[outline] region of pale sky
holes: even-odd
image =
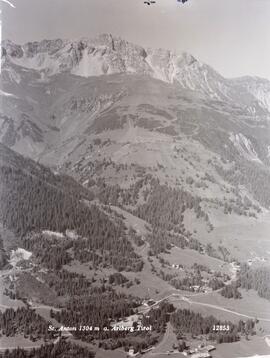
[[[0,2],[2,13],[2,37],[20,43],[35,40],[58,38],[65,38],[76,39],[82,37],[92,37],[100,33],[112,33],[132,42],[148,47],[160,47],[175,50],[179,52],[186,51],[212,66],[226,77],[232,77],[244,75],[256,75],[270,79],[270,0],[190,0],[183,5],[174,0],[157,0],[155,5],[148,6],[144,4],[144,0],[10,0],[17,8],[13,8],[4,2]]]

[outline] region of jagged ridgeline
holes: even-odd
[[[50,170],[36,163],[17,154],[1,144],[0,149],[0,219],[4,226],[22,238],[28,233],[39,232],[46,230],[50,230],[63,233],[71,229],[76,231],[83,239],[78,242],[71,243],[71,247],[76,244],[76,254],[91,260],[91,255],[104,252],[106,255],[100,255],[101,263],[104,259],[113,266],[119,269],[135,269],[140,263],[139,257],[135,254],[131,245],[127,239],[122,221],[114,222],[96,206],[91,203],[92,195],[72,179],[66,176],[53,174]],[[66,259],[63,255],[65,248],[56,246],[53,255],[48,256],[51,260]],[[30,241],[29,249],[37,250],[37,245],[44,245],[45,241],[41,242],[37,239]],[[50,242],[46,248],[50,249]]]
[[[20,169],[24,171],[25,177],[18,173],[18,166],[3,166],[4,186],[11,186],[10,176],[21,177],[15,181],[18,191],[23,192],[26,180],[33,189],[22,198],[14,200],[14,190],[9,189],[5,195],[6,203],[16,202],[23,209],[2,213],[6,226],[25,238],[25,244],[30,251],[41,252],[39,240],[25,235],[34,230],[53,230],[64,232],[68,229],[75,230],[84,239],[72,244],[78,260],[82,262],[93,261],[122,269],[118,257],[113,261],[111,255],[104,255],[100,250],[130,252],[132,270],[140,270],[142,265],[127,239],[122,218],[107,220],[112,214],[107,210],[111,204],[147,222],[150,228],[145,238],[154,254],[166,251],[172,245],[204,251],[202,245],[209,241],[217,247],[214,231],[221,221],[229,222],[230,215],[255,219],[270,205],[270,142],[269,138],[270,108],[270,81],[255,77],[244,77],[236,79],[226,79],[211,67],[187,53],[178,54],[168,50],[145,48],[109,34],[104,34],[94,38],[75,40],[46,40],[18,45],[10,41],[2,41],[2,52],[0,134],[0,141],[12,150],[72,177],[54,174],[40,165],[34,165],[25,173],[28,164],[26,158]],[[50,268],[71,262],[66,245],[53,254],[63,259],[49,264],[49,256],[43,259]],[[223,246],[234,252],[236,244],[226,236]],[[36,190],[38,182],[46,183],[46,190]],[[30,202],[35,214],[26,216]],[[42,237],[40,241],[49,248],[48,238]],[[92,198],[90,190],[94,193],[96,206],[90,203]],[[236,254],[240,256],[242,247],[240,242]],[[222,259],[229,260],[223,249]],[[102,203],[106,206],[107,214],[101,209]]]
[[[255,77],[244,77],[236,79],[226,79],[212,68],[186,53],[178,54],[168,50],[144,48],[106,33],[95,38],[73,41],[56,39],[18,45],[10,41],[3,41],[2,48],[1,96],[3,100],[0,116],[0,138],[2,143],[24,155],[50,166],[58,165],[86,186],[103,177],[108,184],[124,184],[129,187],[131,178],[140,176],[137,170],[139,165],[168,186],[180,186],[212,207],[218,207],[227,214],[233,213],[255,217],[259,210],[259,204],[268,207],[270,203],[269,140],[270,81]]]

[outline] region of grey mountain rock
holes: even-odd
[[[238,79],[226,79],[209,66],[199,61],[188,53],[177,54],[169,50],[144,48],[109,34],[104,34],[92,39],[82,39],[74,41],[57,39],[53,40],[44,40],[40,42],[30,42],[21,46],[9,41],[2,41],[2,62],[12,63],[30,69],[37,70],[45,75],[50,76],[63,72],[67,72],[84,77],[99,76],[104,74],[127,73],[143,74],[166,82],[179,84],[183,88],[198,91],[214,99],[221,100],[227,100],[249,106],[252,112],[259,106],[264,110],[270,111],[270,97],[269,92],[270,84],[269,80],[251,77],[246,77]]]

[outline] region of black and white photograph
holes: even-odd
[[[270,358],[270,0],[0,0],[0,335],[0,357],[9,358],[219,358]]]

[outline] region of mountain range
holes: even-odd
[[[108,34],[103,34],[93,39],[81,39],[77,41],[61,40],[46,40],[39,42],[31,42],[21,46],[9,41],[2,41],[2,57],[7,64],[14,64],[26,68],[39,71],[43,78],[65,72],[84,77],[99,76],[104,74],[127,73],[143,74],[170,83],[178,83],[182,88],[199,91],[215,99],[223,99],[236,101],[248,105],[258,105],[269,110],[270,106],[270,98],[269,94],[270,82],[261,78],[251,77],[244,77],[236,79],[226,79],[209,66],[199,61],[187,53],[177,54],[169,50],[144,48]]]
[[[109,34],[104,34],[91,39],[69,40],[47,40],[19,45],[7,40],[1,43],[2,64],[0,81],[1,85],[0,139],[3,144],[21,154],[50,167],[56,172],[65,172],[93,191],[100,193],[102,185],[115,189],[132,192],[138,181],[149,175],[168,187],[179,188],[202,200],[202,206],[210,218],[205,231],[216,226],[216,212],[220,210],[225,215],[234,215],[254,218],[270,206],[270,139],[269,135],[270,105],[270,81],[257,77],[225,78],[212,68],[186,53],[177,54],[168,50],[144,48]],[[123,196],[108,200],[116,205],[135,210],[143,201],[143,191],[154,189],[145,182],[133,204],[123,205]]]

